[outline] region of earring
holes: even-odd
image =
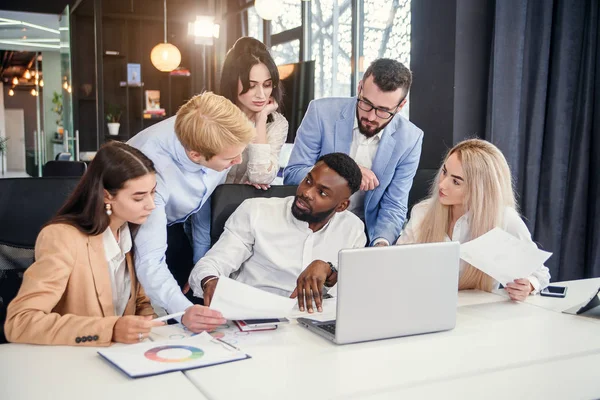
[[[106,213],[108,216],[112,215],[112,208],[111,204],[107,203],[105,205]]]

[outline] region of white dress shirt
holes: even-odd
[[[105,231],[102,236],[106,260],[108,265],[111,284],[114,311],[116,316],[122,316],[131,293],[131,282],[126,261],[126,254],[132,249],[132,241],[127,222],[119,230],[119,239],[117,242],[109,226]]]
[[[308,223],[296,219],[290,210],[295,198],[291,196],[286,198],[256,198],[245,200],[236,210],[226,222],[224,231],[219,240],[195,266],[191,273],[189,282],[195,296],[202,297],[201,281],[208,276],[230,276],[240,282],[283,296],[289,296],[296,287],[296,280],[303,270],[313,261],[320,260],[337,265],[339,250],[347,248],[365,247],[366,241],[364,225],[357,216],[348,211],[336,213],[326,225],[315,233],[309,228]]]
[[[248,181],[253,183],[264,184],[271,184],[276,177],[279,170],[279,156],[281,149],[287,138],[288,132],[288,122],[282,114],[275,112],[271,114],[274,120],[266,125],[267,143],[263,144],[252,143],[247,146],[242,155],[242,163],[232,166],[227,176],[226,183],[231,183],[242,184]]]
[[[377,152],[383,131],[370,138],[368,138],[360,132],[356,118],[354,120],[353,137],[350,149],[350,156],[358,165],[368,169],[372,169],[372,164]],[[365,191],[359,190],[350,197],[350,205],[348,209],[356,214],[362,219],[364,219],[364,201],[366,193]]]
[[[424,217],[425,217],[430,200],[425,200],[414,206],[411,212],[410,218],[405,228],[398,239],[397,244],[408,244],[416,242],[418,231]],[[502,229],[521,240],[528,242],[533,246],[538,246],[531,240],[531,235],[527,227],[515,209],[507,207],[504,214]],[[456,222],[452,234],[452,240],[446,234],[445,241],[457,241],[461,243],[469,242],[470,238],[469,218],[467,213],[459,218]],[[542,264],[532,275],[526,278],[531,282],[535,293],[549,285],[550,278],[549,269]],[[460,264],[459,274],[461,277],[466,267],[466,263],[461,259]],[[499,282],[495,281],[495,288],[498,288]]]

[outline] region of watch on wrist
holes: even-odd
[[[338,272],[337,268],[330,262],[328,260],[326,263],[329,265],[330,271],[325,282],[325,286],[327,287],[331,287],[333,285],[329,285],[327,281],[327,279],[333,275],[333,274]]]

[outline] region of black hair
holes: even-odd
[[[372,74],[375,85],[384,92],[394,91],[401,87],[404,91],[404,100],[412,84],[412,72],[405,66],[401,63],[395,60],[386,58],[381,58],[372,62],[364,73],[363,82]]]
[[[258,40],[250,37],[242,37],[237,40],[232,48],[228,51],[223,65],[218,93],[228,99],[234,104],[238,105],[238,95],[247,93],[250,88],[249,74],[253,66],[260,63],[264,64],[267,68],[271,77],[273,88],[271,95],[278,105],[280,110],[283,100],[283,91],[280,83],[279,72],[274,60],[265,45]],[[238,78],[242,84],[242,91],[238,94]],[[273,118],[269,114],[267,122],[272,122]]]
[[[362,174],[358,165],[351,157],[346,154],[337,152],[339,153],[332,153],[321,156],[316,162],[323,162],[347,181],[347,182],[352,195],[360,189],[362,178]]]

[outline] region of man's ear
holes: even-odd
[[[350,200],[348,199],[346,199],[344,200],[338,204],[338,205],[335,209],[336,212],[342,212],[346,210],[350,204]]]
[[[361,91],[362,87],[362,83],[363,83],[362,79],[358,82],[357,89],[357,96]]]
[[[405,105],[408,99],[408,95],[407,97],[405,97],[403,101],[402,101],[398,107],[398,111],[400,111]]]
[[[205,165],[205,164],[208,160],[200,153],[196,151],[192,150],[185,150],[187,155],[190,160],[197,164]]]

